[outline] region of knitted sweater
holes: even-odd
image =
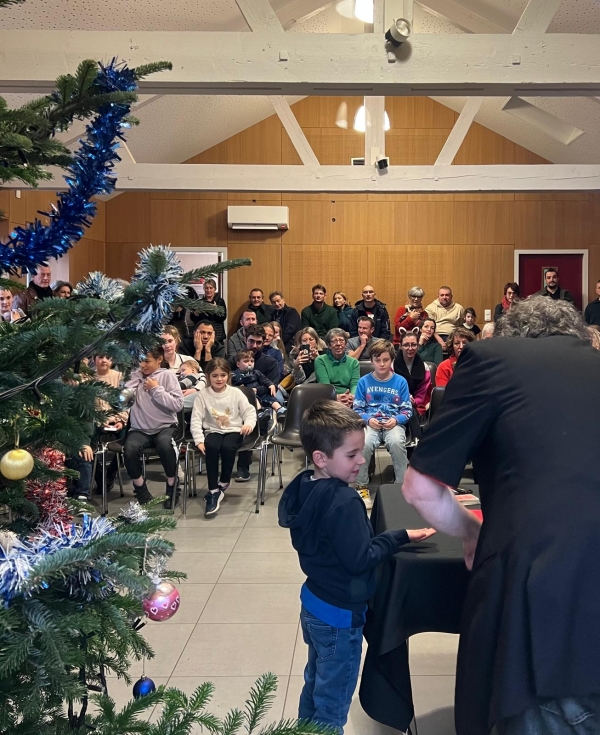
[[[348,391],[354,396],[360,377],[360,370],[358,360],[350,356],[344,355],[341,360],[335,360],[329,351],[327,353],[316,358],[314,364],[314,368],[317,382],[333,385],[338,395]]]
[[[227,385],[224,391],[216,393],[210,386],[199,392],[194,403],[191,420],[191,432],[196,444],[204,443],[205,435],[211,432],[222,433],[220,434],[238,432],[244,424],[255,428],[257,416],[255,407],[251,405],[245,395],[237,388]]]
[[[453,302],[447,307],[442,306],[437,299],[427,306],[426,310],[430,317],[436,321],[436,331],[442,335],[449,335],[457,327],[461,326],[464,321],[464,309],[460,304]]]

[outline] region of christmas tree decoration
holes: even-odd
[[[138,699],[152,693],[156,691],[156,686],[152,679],[146,677],[144,673],[140,679],[136,681],[133,687],[133,695],[135,699]]]
[[[14,481],[23,479],[29,475],[33,469],[34,465],[34,458],[27,450],[16,448],[4,454],[0,462],[0,472],[6,479]]]
[[[37,507],[39,513],[38,524],[39,528],[52,531],[56,528],[61,528],[71,523],[73,518],[68,508],[66,479],[62,477],[56,477],[51,479],[42,479],[28,480],[26,484],[25,497]],[[56,473],[63,473],[65,455],[56,449],[45,448],[35,452],[35,456],[49,469]]]
[[[143,600],[143,609],[150,620],[155,621],[164,621],[169,619],[178,611],[180,604],[180,594],[177,588],[170,582],[161,580],[156,583],[155,589]]]
[[[108,277],[99,271],[89,272],[87,277],[75,286],[75,291],[78,296],[99,299],[109,302],[115,301],[123,297],[124,289],[120,282],[115,279]]]

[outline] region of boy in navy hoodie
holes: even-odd
[[[375,537],[362,499],[349,484],[354,482],[363,463],[364,422],[353,410],[339,402],[320,400],[304,413],[300,430],[300,437],[304,450],[314,463],[314,471],[306,471],[297,476],[283,493],[279,506],[279,524],[290,529],[292,543],[298,554],[301,567],[307,578],[301,590],[301,622],[304,640],[308,647],[308,661],[304,673],[305,684],[300,699],[298,718],[328,725],[341,734],[345,725],[358,678],[362,646],[362,634],[368,601],[374,593],[376,567],[387,557],[396,553],[403,544],[425,540],[436,532],[432,529],[387,531]]]

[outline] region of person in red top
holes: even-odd
[[[424,290],[416,286],[411,288],[408,292],[407,305],[399,307],[396,313],[394,321],[394,333],[393,340],[394,344],[399,345],[401,341],[400,327],[406,331],[411,331],[416,327],[420,330],[425,319],[427,319],[428,315],[423,306]]]
[[[452,377],[458,359],[467,343],[475,340],[474,336],[470,330],[461,327],[456,329],[448,340],[447,345],[448,352],[452,355],[442,362],[438,367],[436,372],[435,383],[436,387],[445,387]]]

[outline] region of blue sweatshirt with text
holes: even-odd
[[[391,418],[395,418],[398,425],[405,425],[412,416],[412,407],[408,385],[405,378],[392,372],[389,379],[381,381],[376,378],[374,373],[362,377],[359,381],[354,398],[353,408],[367,424],[370,419],[375,419],[379,421],[386,421]]]

